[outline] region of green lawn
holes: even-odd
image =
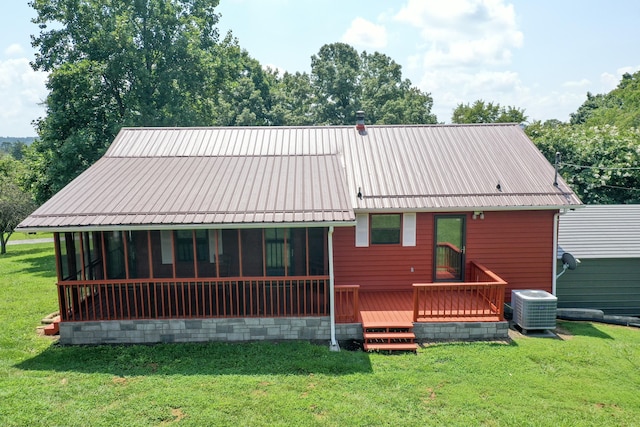
[[[48,232],[46,233],[38,232],[40,233],[29,233],[19,232],[15,232],[10,236],[9,241],[19,241],[24,240],[43,239],[47,238],[49,239],[53,239],[53,233]]]
[[[227,425],[349,425],[570,426],[640,426],[640,329],[585,323],[559,323],[567,333],[564,340],[521,337],[510,343],[465,343],[432,345],[421,349],[418,354],[386,355],[344,351],[335,354],[326,347],[302,343],[198,344],[184,345],[61,347],[49,338],[35,334],[41,318],[56,309],[52,244],[10,246],[8,254],[0,259],[0,426],[12,426]]]

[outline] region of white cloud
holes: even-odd
[[[523,86],[517,73],[510,71],[485,71],[475,72],[460,69],[456,70],[436,70],[425,73],[419,85],[424,90],[430,92],[434,100],[434,112],[437,116],[439,121],[449,122],[454,108],[459,104],[465,104],[481,99],[488,102],[498,103],[504,106],[511,105],[521,108],[521,100],[528,96],[529,90]]]
[[[619,81],[619,77],[613,74],[606,72],[605,72],[601,74],[600,79],[601,83],[610,90],[616,87]]]
[[[600,77],[600,81],[603,87],[603,92],[608,92],[616,88],[620,82],[622,77],[625,73],[632,74],[640,70],[640,65],[635,66],[627,66],[618,68],[614,74],[607,72],[603,72]]]
[[[563,84],[564,87],[583,88],[590,86],[593,83],[588,79],[584,78],[578,81],[568,81],[564,83]]]
[[[4,55],[8,57],[18,57],[23,56],[25,52],[21,45],[14,43],[7,47],[4,51]]]
[[[452,0],[445,2],[437,0],[409,0],[394,17],[398,21],[407,23],[417,28],[424,42],[424,67],[446,67],[509,64],[513,49],[521,47],[523,42],[523,33],[518,29],[513,5],[507,5],[501,0]]]
[[[375,24],[361,17],[357,17],[352,22],[350,26],[342,37],[342,41],[351,45],[368,48],[374,48],[379,49],[387,46],[387,34],[385,26]]]
[[[29,122],[44,115],[44,108],[41,104],[46,97],[47,93],[45,85],[47,75],[43,72],[36,72],[30,67],[28,58],[18,58],[0,61],[0,92],[2,96],[0,100],[0,136],[33,136],[36,132]]]

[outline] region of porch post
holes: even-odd
[[[340,351],[339,345],[336,339],[335,305],[334,273],[333,254],[333,235],[334,227],[330,225],[328,235],[328,247],[329,269],[330,302],[330,351]]]

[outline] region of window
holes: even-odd
[[[401,214],[381,214],[379,215],[371,215],[371,244],[400,244],[401,226]]]

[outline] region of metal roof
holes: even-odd
[[[640,258],[640,205],[588,205],[581,209],[569,212],[560,216],[559,225],[558,243],[560,256],[565,252],[569,252],[576,257],[585,259],[594,258]]]
[[[483,125],[369,126],[362,133],[351,126],[319,127],[137,128],[123,128],[103,157],[20,224],[21,229],[189,224],[249,224],[253,223],[352,222],[355,218],[354,211],[444,211],[484,209],[557,209],[580,204],[579,200],[562,180],[553,186],[554,169],[517,125]]]

